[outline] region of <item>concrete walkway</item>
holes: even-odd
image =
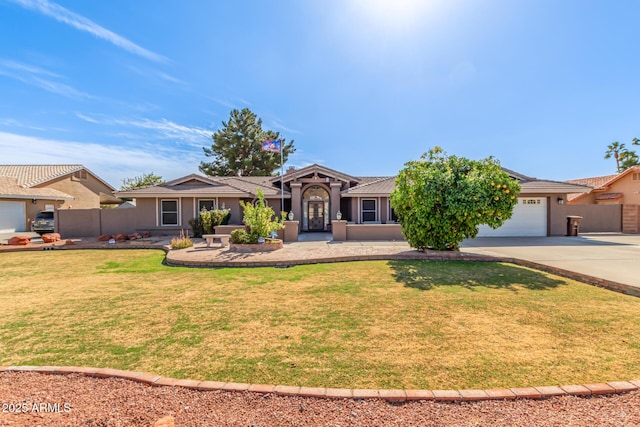
[[[454,251],[430,251],[420,252],[413,249],[405,242],[391,242],[385,241],[361,242],[305,241],[284,244],[283,248],[272,252],[244,253],[230,251],[228,247],[213,247],[207,248],[203,242],[196,240],[194,247],[180,250],[173,250],[167,253],[167,263],[171,265],[180,265],[198,267],[249,267],[272,266],[285,266],[326,262],[333,262],[367,260],[388,260],[392,259],[421,260],[492,260],[492,256]]]

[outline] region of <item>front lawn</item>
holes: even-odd
[[[459,262],[380,261],[299,266],[288,269],[193,269],[162,266],[162,251],[136,250],[76,250],[0,254],[0,365],[65,365],[107,367],[149,372],[171,377],[255,383],[357,388],[453,389],[566,384],[636,379],[640,377],[640,299],[508,264]]]

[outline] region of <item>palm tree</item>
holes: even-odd
[[[609,145],[608,146],[604,158],[607,159],[614,157],[616,161],[616,165],[617,173],[621,172],[620,168],[620,164],[619,160],[620,154],[626,152],[626,148],[624,143],[620,143],[616,141]],[[635,143],[635,138],[634,141]]]
[[[621,171],[624,171],[633,166],[640,165],[640,159],[635,151],[625,151],[619,154],[619,158]]]

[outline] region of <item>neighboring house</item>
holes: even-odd
[[[640,166],[634,166],[621,173],[617,174],[587,178],[577,179],[566,181],[569,183],[586,185],[593,187],[593,192],[586,194],[582,193],[572,194],[568,195],[569,204],[575,205],[596,204],[629,204],[640,205]]]
[[[0,232],[11,232],[30,231],[30,219],[43,210],[99,208],[101,204],[108,204],[121,202],[113,194],[114,188],[87,169],[81,165],[0,165]]]
[[[193,174],[156,186],[116,192],[117,197],[136,198],[136,228],[140,230],[173,231],[189,227],[189,219],[194,218],[201,209],[221,208],[225,207],[231,209],[231,224],[241,224],[242,214],[239,200],[255,201],[257,188],[261,189],[268,204],[279,213],[283,186],[284,210],[293,212],[294,219],[299,221],[299,232],[329,231],[339,211],[343,219],[354,224],[380,225],[380,227],[368,227],[366,232],[371,239],[378,236],[382,239],[389,235],[387,225],[391,224],[398,228],[395,215],[389,203],[389,195],[394,190],[395,177],[356,177],[319,165],[315,164],[301,169],[290,168],[283,177],[209,177]],[[566,230],[566,216],[558,206],[564,203],[567,193],[588,192],[592,189],[586,186],[532,178],[504,169],[510,176],[519,181],[522,188],[513,217],[498,230],[482,229],[480,235],[523,236],[565,235]]]

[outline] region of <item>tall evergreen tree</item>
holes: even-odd
[[[212,162],[201,162],[199,170],[207,175],[218,176],[270,176],[281,167],[281,155],[277,153],[262,151],[262,142],[266,140],[280,140],[283,151],[282,156],[285,164],[289,155],[295,152],[294,141],[287,143],[278,132],[262,129],[262,120],[247,108],[240,111],[236,109],[231,111],[229,120],[222,123],[223,127],[212,135],[214,143],[210,148],[203,147],[205,156],[214,158]]]

